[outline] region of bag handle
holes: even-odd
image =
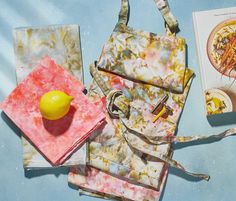
[[[178,28],[178,23],[177,21],[171,12],[167,0],[154,0],[155,4],[156,2],[157,7],[161,13],[165,21],[166,27],[166,29],[172,33],[173,33],[177,32]],[[119,14],[118,22],[116,26],[117,27],[119,27],[121,25],[127,25],[129,18],[129,10],[130,12],[129,5],[129,1],[127,0],[121,0],[121,8]]]
[[[119,27],[120,25],[124,25],[126,26],[128,22],[129,16],[129,4],[128,0],[121,0],[121,6],[119,14],[118,21],[116,25],[116,27]]]
[[[165,26],[168,34],[168,30],[169,31],[172,33],[176,33],[178,29],[178,22],[172,13],[171,13],[169,5],[167,0],[154,0],[165,21]]]

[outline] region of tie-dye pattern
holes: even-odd
[[[128,5],[128,0],[122,0],[122,5],[119,17],[119,21],[115,29],[107,42],[104,46],[100,57],[98,61],[98,67],[103,70],[115,73],[117,74],[133,80],[137,80],[160,87],[162,87],[172,91],[183,92],[186,68],[185,63],[185,39],[172,35],[167,35],[161,36],[148,32],[139,30],[135,30],[127,26],[129,6]],[[157,1],[158,8],[161,10],[163,8],[162,4],[166,5],[166,1],[160,5],[160,1]]]
[[[98,77],[96,75],[89,91],[90,98],[102,108],[106,114],[106,118],[107,124],[102,128],[98,130],[94,133],[94,137],[89,144],[89,164],[106,172],[121,176],[145,185],[158,189],[163,176],[163,171],[166,164],[156,157],[153,157],[143,153],[143,150],[137,150],[128,143],[123,131],[123,123],[118,119],[111,118],[106,109],[106,99],[102,92],[112,89],[120,90],[129,101],[131,106],[129,122],[132,126],[145,130],[147,133],[160,136],[172,136],[175,132],[176,126],[186,98],[190,85],[189,81],[193,74],[191,70],[187,69],[185,65],[185,40],[175,36],[157,36],[156,34],[135,30],[127,26],[129,9],[128,0],[122,0],[122,6],[119,16],[119,20],[109,40],[104,46],[100,57],[97,63],[98,68],[105,85],[96,83]],[[151,111],[158,101],[164,94],[168,94],[169,98],[166,104],[173,109],[173,115],[166,118],[160,118],[155,123],[151,123],[154,116]],[[145,139],[140,138],[141,144],[147,149],[158,152],[159,154],[167,156],[170,151],[170,143],[166,143],[161,145],[156,145],[151,143],[147,143]],[[160,5],[160,1],[156,1],[158,8],[161,9],[166,6],[165,2]],[[148,132],[148,130],[155,130],[155,133]],[[135,143],[135,137],[130,140]],[[105,71],[112,72],[112,74],[104,72]],[[99,87],[105,88],[102,91]]]
[[[13,34],[14,40],[14,44],[16,63],[16,74],[18,83],[22,81],[33,69],[43,57],[47,55],[54,59],[58,64],[62,66],[68,71],[74,75],[79,81],[83,82],[83,70],[80,41],[79,25],[51,25],[51,26],[39,27],[31,27],[19,28],[15,29]],[[23,156],[23,166],[27,169],[48,168],[52,167],[50,163],[32,146],[30,142],[22,136]],[[64,163],[63,166],[68,166],[82,164],[86,164],[86,145],[84,145],[71,156],[71,158]]]
[[[117,200],[123,200],[144,201],[158,201],[164,186],[167,173],[167,169],[164,170],[164,179],[163,179],[159,190],[152,189],[150,188],[146,188],[140,185],[123,180],[115,176],[107,174],[94,168],[88,167],[85,172],[75,168],[71,169],[68,179],[69,183],[77,186],[87,191],[87,195],[94,196],[94,192],[101,196],[99,197],[111,198]]]
[[[68,72],[59,66],[52,60],[48,57],[44,57],[35,68],[5,99],[2,104],[2,109],[19,128],[23,133],[24,135],[47,160],[54,166],[60,165],[76,150],[82,145],[94,130],[104,122],[105,116],[94,104],[90,102],[83,92],[84,88],[83,84]],[[69,111],[64,117],[54,121],[48,120],[43,118],[39,108],[40,99],[42,95],[53,90],[60,90],[73,97]]]
[[[106,110],[105,98],[95,81],[94,81],[90,88],[88,95],[93,102],[103,109],[106,114],[106,118],[107,124],[103,127],[99,129],[94,133],[94,137],[89,144],[89,164],[104,171],[119,175],[143,184],[157,188],[158,188],[163,175],[163,169],[165,163],[154,157],[143,154],[142,150],[136,150],[128,144],[124,135],[121,121],[110,117]],[[165,136],[172,136],[175,132],[176,126],[186,98],[189,88],[191,82],[189,82],[183,94],[175,94],[154,86],[142,84],[128,80],[116,75],[104,72],[100,72],[104,80],[107,84],[108,88],[113,88],[122,91],[124,94],[130,101],[131,108],[129,121],[134,127],[143,128],[147,133],[152,134],[147,130],[156,130],[152,135]],[[173,115],[166,118],[161,118],[153,124],[151,121],[154,116],[151,112],[155,104],[164,94],[168,94],[169,98],[166,104],[170,106],[173,110]],[[145,139],[139,138],[142,145],[147,149],[153,150],[163,155],[168,155],[170,148],[170,144],[155,145],[151,143],[147,143]]]

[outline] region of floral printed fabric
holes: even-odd
[[[87,97],[83,94],[84,86],[76,78],[59,66],[52,60],[48,57],[45,57],[35,68],[13,91],[4,101],[1,106],[3,110],[17,126],[21,129],[24,134],[46,159],[54,166],[60,165],[78,148],[82,145],[94,130],[104,122],[105,117],[101,110],[97,109],[94,104],[89,101]],[[73,97],[70,109],[67,115],[55,121],[51,121],[43,118],[39,108],[39,102],[42,95],[54,89],[60,90]]]
[[[133,79],[141,81],[171,90],[181,92],[183,91],[183,85],[185,73],[185,40],[183,39],[172,36],[158,36],[142,31],[135,31],[128,27],[125,31],[117,31],[113,32],[109,40],[105,45],[98,63],[99,68]]]
[[[23,80],[32,70],[32,68],[36,66],[41,59],[46,56],[50,56],[54,60],[60,65],[72,74],[79,80],[83,82],[83,71],[80,42],[79,25],[52,25],[45,27],[35,27],[19,28],[15,29],[13,33],[14,41],[14,45],[16,60],[16,67],[17,81],[19,82]]]
[[[170,30],[174,30],[178,26],[178,22],[177,21],[171,12],[168,4],[167,0],[154,0],[164,19],[166,24]]]
[[[94,168],[87,168],[85,172],[78,170],[80,169],[72,168],[69,174],[68,181],[73,184],[85,190],[90,191],[85,194],[93,196],[95,195],[92,193],[98,193],[103,197],[107,198],[108,197],[116,199],[127,199],[137,201],[158,201],[164,186],[165,180],[163,180],[160,186],[160,190],[156,190],[148,188],[143,187],[143,186],[128,182],[128,181],[120,179],[116,177],[105,173]],[[164,174],[165,179],[167,174],[167,169],[165,169]]]
[[[135,80],[154,85],[159,87],[163,87],[169,90],[180,92],[184,91],[184,84],[186,68],[185,63],[185,40],[182,38],[174,36],[159,36],[155,34],[143,31],[134,30],[126,25],[128,12],[128,0],[122,0],[122,8],[120,14],[120,19],[108,42],[104,46],[98,62],[98,67],[106,71],[112,72],[130,79]]]
[[[106,104],[106,99],[102,92],[112,89],[120,90],[130,102],[131,109],[129,118],[127,123],[134,129],[143,130],[152,138],[159,137],[169,137],[173,135],[189,89],[190,83],[189,81],[193,74],[190,70],[185,69],[185,40],[172,36],[160,36],[142,31],[136,31],[126,26],[128,10],[128,0],[122,0],[122,8],[119,17],[119,21],[109,40],[105,45],[98,63],[99,69],[105,70],[100,72],[103,80],[106,86],[98,84],[95,76],[89,91],[90,98],[105,112],[107,124],[103,127],[95,132],[89,144],[89,164],[99,169],[91,168],[87,169],[85,173],[75,169],[70,172],[69,177],[69,181],[83,189],[83,193],[93,196],[97,196],[94,192],[102,196],[121,199],[140,200],[159,200],[167,174],[168,164],[161,161],[156,156],[162,155],[169,158],[171,154],[170,143],[158,145],[143,138],[138,137],[124,130],[124,123],[119,119],[111,118],[107,111]],[[157,102],[164,94],[168,94],[170,99],[165,103],[173,109],[173,115],[166,118],[161,118],[156,122],[152,124],[153,115],[151,111]],[[154,157],[144,153],[147,150],[154,153]],[[143,84],[136,81],[152,84],[153,85]],[[180,94],[168,92],[170,91],[180,92]],[[112,72],[113,74],[103,72],[104,71]],[[125,78],[115,75],[116,74],[126,77]],[[138,150],[134,145],[138,144]],[[103,91],[99,88],[103,86]],[[149,188],[150,186],[156,189]]]
[[[119,21],[109,40],[105,45],[97,65],[101,71],[100,74],[95,71],[90,69],[94,79],[89,91],[89,96],[106,114],[106,118],[107,124],[103,127],[95,132],[89,143],[89,164],[99,169],[90,168],[83,172],[76,169],[72,170],[69,175],[69,181],[83,189],[86,194],[93,196],[98,194],[102,196],[121,199],[141,200],[158,200],[167,174],[168,164],[181,170],[190,175],[203,179],[208,180],[210,176],[202,174],[197,174],[186,171],[182,165],[171,159],[171,153],[170,144],[173,142],[187,142],[209,138],[218,139],[229,136],[235,133],[235,129],[230,129],[218,135],[207,136],[174,136],[178,120],[183,108],[190,85],[190,80],[193,74],[191,70],[185,68],[185,43],[184,39],[174,36],[158,36],[154,34],[143,31],[136,31],[126,25],[128,21],[128,0],[122,0],[122,8],[119,15]],[[173,114],[163,118],[159,118],[155,123],[151,122],[154,116],[151,112],[158,100],[168,93],[169,98],[166,102],[166,105],[173,109]],[[109,100],[116,101],[111,94],[116,90],[122,93],[122,98],[117,101],[129,100],[130,106],[130,114],[127,118],[126,111],[126,102],[123,102],[124,107],[118,107],[122,113],[115,119],[117,113],[110,112],[112,108]],[[155,0],[165,19],[169,27],[172,22],[174,26],[177,24],[169,10],[166,0]]]
[[[135,30],[127,26],[129,9],[128,0],[122,0],[122,6],[119,15],[119,20],[108,42],[105,44],[100,57],[97,63],[97,67],[101,70],[100,72],[107,86],[102,91],[108,93],[106,88],[120,90],[130,102],[130,115],[128,119],[112,119],[108,114],[106,119],[108,123],[100,132],[98,136],[92,140],[89,147],[90,155],[90,165],[111,173],[116,174],[158,189],[163,173],[164,162],[177,168],[182,166],[167,157],[170,149],[170,143],[159,143],[157,139],[173,136],[176,129],[176,125],[187,95],[190,83],[189,80],[193,75],[192,71],[186,68],[185,63],[185,40],[175,36],[157,36],[156,34]],[[173,111],[173,115],[170,115],[166,118],[160,118],[154,123],[151,122],[155,115],[151,113],[157,102],[166,94],[170,96],[166,103]],[[93,75],[98,87],[95,82],[90,89],[90,96],[100,101],[103,95],[99,87],[103,88],[104,84],[96,79],[100,76]],[[168,5],[166,1],[156,1],[157,5],[160,10]],[[135,134],[129,131],[131,127]],[[148,152],[156,153],[151,155]],[[107,71],[113,74],[103,72]]]
[[[122,176],[140,183],[157,188],[159,188],[161,180],[163,176],[163,170],[165,163],[160,161],[158,158],[148,156],[139,150],[135,150],[128,144],[126,139],[122,130],[122,124],[120,120],[111,118],[106,112],[105,103],[105,98],[102,93],[101,90],[94,81],[89,90],[89,95],[92,101],[105,111],[107,124],[103,127],[94,133],[95,138],[93,138],[89,144],[89,161],[90,165],[107,172],[117,175]],[[155,130],[155,134],[159,136],[170,136],[174,134],[176,127],[176,125],[187,95],[190,83],[189,82],[183,94],[177,94],[169,92],[157,87],[130,81],[119,76],[110,73],[100,72],[104,80],[110,88],[121,90],[130,101],[131,109],[129,121],[130,120],[133,126],[138,128],[142,127],[146,130]],[[161,118],[153,124],[151,120],[155,116],[150,112],[159,99],[159,98],[165,94],[169,94],[169,98],[166,104],[170,106],[173,110],[173,115],[168,117],[167,119]],[[156,151],[160,154],[168,156],[170,149],[170,144],[155,145],[139,137],[139,143],[145,148],[151,151]],[[193,74],[189,73],[189,79]],[[131,140],[135,140],[134,136]],[[130,133],[129,136],[134,135]]]
[[[79,81],[83,82],[83,69],[81,53],[79,30],[79,25],[50,25],[52,26],[40,27],[35,27],[19,28],[15,29],[13,34],[14,40],[14,45],[16,61],[16,74],[18,83],[24,79],[33,69],[42,58],[47,55],[54,59],[55,61],[69,72],[75,76]],[[29,143],[27,139],[22,136],[23,154],[23,166],[28,169],[33,168],[48,168],[52,167],[50,163]],[[63,166],[68,166],[82,164],[86,164],[86,145],[84,145],[71,156],[71,158],[64,163]]]

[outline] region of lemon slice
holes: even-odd
[[[222,90],[214,88],[215,89],[209,89],[205,91],[206,104],[207,110],[208,115],[225,113],[227,112],[231,112],[233,111],[233,107],[232,102],[229,96]]]
[[[61,91],[57,90],[53,90],[46,93],[41,97],[40,102],[40,111],[43,117],[49,120],[56,120],[61,118],[67,114],[70,108],[70,104],[73,99],[73,97],[68,95],[65,93]]]

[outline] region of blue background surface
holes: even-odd
[[[79,24],[81,29],[81,41],[82,45],[83,61],[85,72],[85,82],[88,87],[91,77],[88,71],[88,65],[94,60],[98,58],[103,45],[111,33],[116,23],[118,14],[120,7],[120,0],[55,0],[51,1],[43,0],[0,0],[0,102],[13,90],[16,85],[13,47],[12,30],[14,27],[25,26],[40,26],[54,24]],[[215,143],[204,144],[185,147],[175,146],[174,159],[182,163],[190,170],[210,174],[212,179],[208,182],[195,180],[182,174],[171,168],[168,178],[162,201],[229,201],[236,200],[236,141],[235,137],[230,137]],[[67,168],[56,170],[24,172],[22,165],[22,151],[20,138],[16,135],[15,130],[11,128],[5,123],[3,114],[0,117],[0,201],[81,201],[100,200],[93,198],[84,196],[80,197],[78,192],[67,185]],[[186,39],[188,46],[188,65],[195,71],[196,75],[194,80],[179,124],[178,135],[207,134],[220,132],[227,128],[236,127],[236,125],[232,125],[216,127],[211,127],[206,118],[204,112],[203,98],[199,73],[198,62],[196,52],[192,19],[192,12],[196,11],[236,6],[236,0],[169,0],[172,11],[179,21],[181,32],[178,34]],[[130,17],[129,26],[157,33],[164,33],[163,21],[161,16],[152,0],[130,0]]]

